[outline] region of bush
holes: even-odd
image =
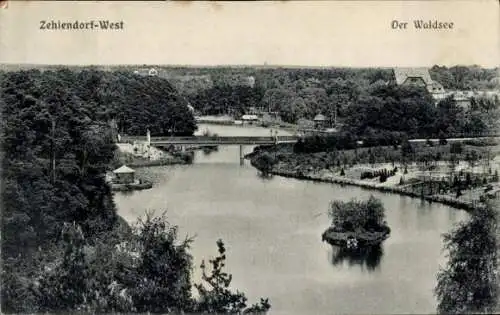
[[[380,200],[370,195],[370,198],[366,201],[360,201],[353,199],[347,202],[335,201],[330,204],[329,215],[331,217],[333,226],[340,227],[346,230],[351,230],[353,231],[357,229],[374,230],[378,230],[385,225],[385,210]]]
[[[483,147],[486,146],[494,146],[498,144],[498,142],[492,139],[471,139],[473,140],[468,140],[464,141],[465,146],[466,145]]]
[[[374,171],[366,171],[361,173],[360,178],[361,180],[366,179],[370,179],[374,178],[379,177],[381,182],[385,182],[388,178],[395,175],[397,171],[397,168],[392,169],[394,170],[388,171],[385,169]]]
[[[450,153],[455,154],[461,154],[463,151],[463,144],[460,142],[455,142],[451,144],[450,149]]]
[[[383,173],[381,174],[379,179],[381,183],[386,182],[388,177],[386,173]]]
[[[277,162],[277,159],[271,154],[267,152],[264,152],[264,153],[257,155],[251,162],[254,167],[255,167],[265,175],[269,173]]]
[[[446,135],[444,132],[440,131],[439,134],[439,144],[441,145],[445,145],[447,144]]]

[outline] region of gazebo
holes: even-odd
[[[124,165],[119,168],[113,171],[116,177],[115,179],[115,183],[120,184],[130,184],[134,183],[134,175],[135,171],[125,165]]]
[[[324,115],[320,114],[317,114],[314,118],[314,122],[315,128],[320,129],[321,129],[325,128],[327,123],[327,119]]]

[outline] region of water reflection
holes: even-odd
[[[163,166],[137,169],[137,176],[154,182],[153,188],[126,194],[116,192],[115,197],[119,214],[132,223],[148,209],[167,210],[170,222],[179,226],[179,236],[197,235],[191,251],[196,261],[213,256],[213,245],[221,237],[230,247],[227,265],[234,277],[234,287],[246,291],[249,301],[258,301],[261,296],[269,297],[272,304],[270,314],[430,314],[436,312],[436,300],[433,294],[440,262],[443,258],[441,233],[449,231],[454,223],[468,218],[467,213],[435,203],[431,205],[432,211],[418,211],[419,201],[412,198],[360,189],[356,187],[333,185],[303,181],[276,176],[269,180],[256,176],[259,172],[246,161],[244,166],[239,166],[239,146],[220,146],[219,151],[208,155],[196,150],[196,162],[192,165]],[[366,250],[365,258],[354,253],[336,252],[333,256],[329,246],[319,237],[330,222],[326,214],[330,202],[335,199],[348,200],[353,197],[366,199],[372,194],[382,199],[386,208],[387,221],[391,229],[391,236],[383,244],[383,256]],[[225,126],[214,126],[210,131],[222,135],[269,136],[269,130],[231,127],[227,132]],[[419,225],[419,214],[434,224]],[[251,153],[253,146],[247,146],[244,153]],[[454,221],[447,220],[449,214],[457,217]],[[199,282],[197,273],[194,277]]]
[[[359,247],[355,249],[349,249],[345,247],[332,246],[333,251],[332,256],[332,264],[336,266],[342,265],[345,261],[350,266],[358,265],[365,269],[369,271],[375,271],[379,266],[381,262],[383,254],[383,249],[381,245],[379,245]]]
[[[219,149],[218,146],[206,146],[202,148],[202,151],[205,156],[209,155],[215,152],[218,152]]]
[[[266,181],[271,179],[275,176],[272,174],[268,173],[264,173],[259,171],[257,174],[257,175],[261,180]]]

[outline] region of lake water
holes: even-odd
[[[436,311],[436,301],[433,292],[439,267],[447,262],[442,252],[442,234],[467,217],[465,212],[435,203],[431,204],[407,197],[366,190],[359,188],[276,177],[263,180],[247,161],[245,166],[239,166],[239,148],[229,146],[208,155],[197,151],[194,164],[187,166],[169,166],[139,169],[137,175],[153,179],[153,189],[128,193],[116,193],[115,198],[119,214],[131,223],[147,209],[166,210],[170,223],[179,225],[179,237],[196,236],[191,250],[195,261],[194,280],[199,280],[199,264],[217,254],[216,240],[221,239],[225,242],[227,251],[227,271],[233,274],[232,287],[246,293],[250,303],[257,302],[260,297],[268,297],[272,305],[271,314],[358,314],[431,313]],[[327,214],[329,202],[336,199],[367,198],[372,194],[381,199],[386,207],[387,221],[392,230],[391,235],[383,244],[380,250],[357,259],[347,257],[321,240],[321,234],[330,224]],[[268,136],[271,131],[261,128],[248,128],[233,126],[206,126],[200,126],[200,132],[207,129],[220,135]],[[245,153],[251,152],[253,147],[245,147]],[[280,130],[279,135],[288,134]]]

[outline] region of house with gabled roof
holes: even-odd
[[[428,92],[432,94],[434,98],[440,98],[440,95],[445,93],[443,86],[439,82],[433,81],[427,68],[393,68],[395,79],[397,85],[413,85],[425,87],[428,91]]]
[[[428,84],[432,83],[432,78],[431,80],[430,74],[427,68],[394,68],[394,73],[396,84],[400,85],[409,84],[415,84],[425,86]]]

